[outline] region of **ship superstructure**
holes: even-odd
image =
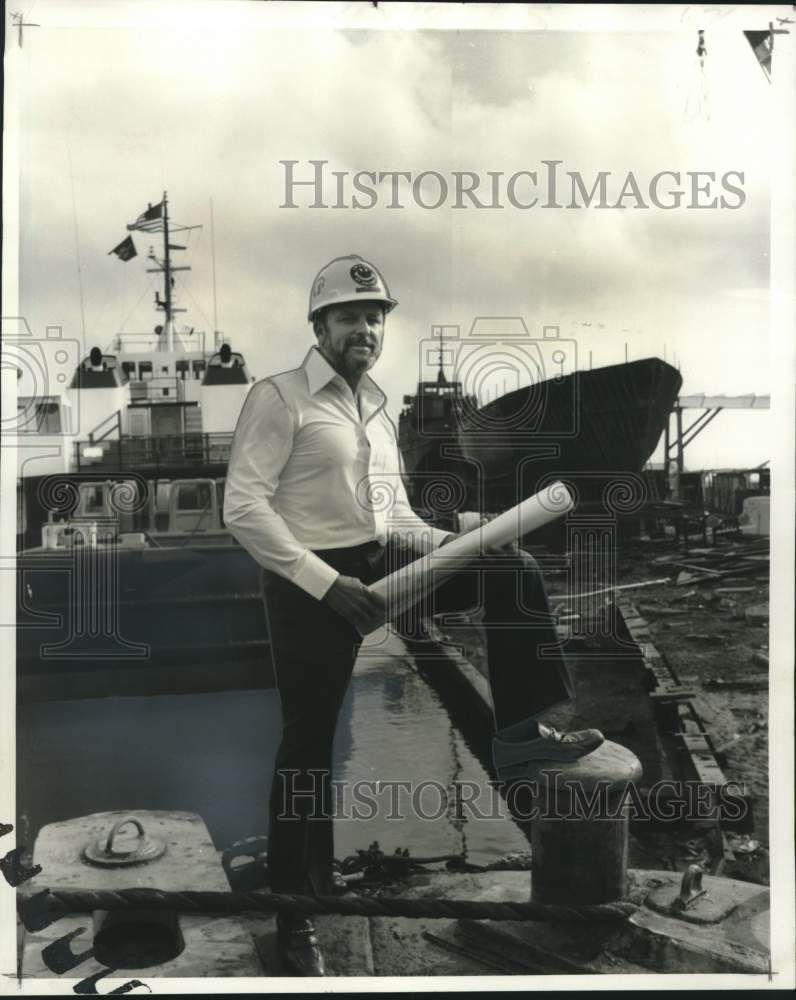
[[[162,253],[150,248],[148,272],[162,275],[162,289],[155,292],[155,307],[164,317],[149,333],[117,333],[105,348],[95,345],[86,353],[78,342],[65,339],[59,328],[49,328],[46,337],[37,341],[25,330],[37,352],[37,364],[19,364],[18,395],[18,442],[20,491],[18,540],[22,548],[37,543],[42,524],[53,515],[46,496],[52,493],[52,477],[75,477],[74,482],[105,475],[117,478],[127,473],[159,481],[152,498],[165,504],[164,483],[182,477],[219,478],[225,474],[236,420],[252,381],[243,356],[217,330],[210,335],[187,326],[178,327],[175,316],[184,311],[175,304],[175,272],[191,269],[174,261],[174,254],[187,248],[173,241],[175,234],[195,227],[175,225],[170,219],[166,192],[160,204],[150,207],[128,229],[163,235]],[[130,236],[113,251],[125,261],[137,254]]]
[[[163,234],[163,252],[148,252],[149,271],[163,277],[154,301],[163,318],[149,334],[118,333],[104,349],[97,345],[88,350],[53,327],[38,341],[23,324],[15,343],[18,373],[18,476],[17,639],[18,685],[22,698],[58,699],[116,694],[168,693],[271,685],[268,634],[259,593],[257,565],[226,531],[222,521],[224,481],[236,420],[252,382],[244,358],[217,331],[210,336],[175,322],[174,271],[189,269],[173,263],[173,254],[186,248],[171,241],[184,228],[171,224],[166,193],[161,203],[149,207],[128,230]],[[113,252],[125,262],[138,255],[129,235]]]

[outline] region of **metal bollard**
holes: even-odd
[[[626,894],[628,818],[625,800],[628,784],[638,782],[642,774],[641,764],[632,751],[607,740],[596,751],[572,762],[539,762],[538,773],[532,777],[539,782],[539,816],[532,821],[532,862],[531,901],[547,904],[600,903],[621,899]]]

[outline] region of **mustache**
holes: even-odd
[[[376,342],[374,339],[365,337],[358,336],[350,338],[346,341],[346,347],[353,347],[362,346],[370,348],[371,350],[375,350],[376,346]]]

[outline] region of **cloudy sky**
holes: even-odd
[[[585,367],[656,355],[680,365],[685,392],[768,393],[769,166],[779,138],[770,110],[771,90],[734,16],[672,7],[663,31],[653,11],[638,7],[632,19],[617,7],[582,30],[560,29],[579,22],[529,7],[487,14],[486,29],[453,30],[478,22],[456,6],[435,13],[437,30],[418,30],[406,21],[423,13],[406,5],[281,5],[221,3],[32,2],[16,4],[37,27],[26,30],[23,48],[12,52],[20,96],[20,309],[35,331],[55,322],[70,336],[83,337],[77,264],[82,277],[86,347],[108,345],[115,333],[152,330],[155,277],[145,272],[149,236],[135,234],[139,256],[126,264],[108,254],[140,212],[167,189],[174,219],[204,226],[187,237],[189,271],[178,282],[182,321],[199,329],[213,329],[210,198],[214,208],[218,324],[258,377],[297,365],[312,342],[305,306],[312,277],[329,258],[356,251],[380,266],[400,306],[389,318],[384,354],[374,375],[390,396],[393,415],[417,380],[420,343],[434,324],[456,324],[465,332],[476,316],[522,316],[534,337],[544,325],[559,325],[575,363]],[[328,171],[491,172],[541,171],[541,161],[556,159],[591,185],[599,171],[609,171],[613,202],[630,170],[643,192],[658,171],[741,171],[746,201],[739,209],[634,209],[617,210],[515,209],[487,210],[424,209],[404,194],[404,209],[388,209],[389,185],[379,186],[379,205],[371,210],[312,209],[304,192],[296,209],[284,208],[284,159],[298,160],[301,177],[310,177],[309,159],[326,159]],[[723,413],[686,454],[691,468],[766,461],[769,413]],[[746,11],[745,25],[763,28],[782,7]],[[708,50],[701,70],[696,53],[698,27],[703,27]],[[526,30],[500,30],[512,18]]]

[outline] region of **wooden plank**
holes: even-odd
[[[663,685],[659,688],[649,693],[649,697],[655,702],[690,702],[695,696],[695,691],[676,685]]]
[[[679,733],[678,737],[683,743],[690,755],[693,764],[700,781],[706,784],[723,785],[727,782],[722,770],[717,762],[712,748],[704,734],[693,735],[684,733]]]

